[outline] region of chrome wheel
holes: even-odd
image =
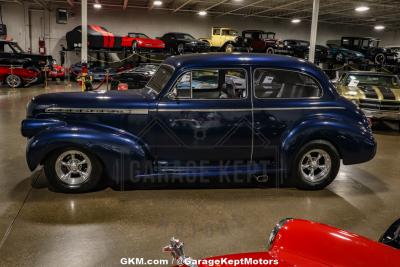
[[[301,176],[302,174],[303,179],[310,183],[318,183],[326,179],[330,173],[332,164],[330,155],[325,151],[321,149],[314,149],[306,153],[302,158],[300,162],[300,167],[299,165]]]
[[[80,151],[76,150],[68,150],[58,156],[55,163],[55,169],[58,179],[59,179],[68,186],[71,187],[80,185],[88,181],[92,171],[92,164],[88,156]]]
[[[19,87],[21,84],[21,78],[19,76],[15,75],[10,75],[6,77],[6,82],[9,87],[14,88]]]
[[[385,55],[383,54],[377,54],[375,57],[375,63],[377,64],[381,64],[385,63]]]
[[[231,53],[235,50],[234,49],[233,45],[229,44],[227,46],[226,44],[225,51],[227,53]]]

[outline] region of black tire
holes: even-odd
[[[299,150],[294,159],[293,165],[291,169],[292,171],[291,179],[293,185],[299,189],[306,190],[321,190],[330,184],[337,176],[340,166],[340,155],[334,146],[330,143],[323,140],[316,140],[306,144]],[[308,164],[312,168],[307,170],[317,177],[320,173],[322,178],[312,181],[308,178],[310,173],[306,173],[306,169],[301,166],[307,166],[308,160],[309,162],[307,155],[317,156],[319,152],[323,155],[318,161],[314,160],[318,157],[314,158],[313,162]],[[330,166],[329,170],[324,170],[320,169],[310,170],[315,167],[314,164],[322,166]],[[324,156],[323,152],[326,153]]]
[[[22,80],[19,76],[14,74],[10,74],[5,77],[5,81],[8,86],[8,87],[13,88],[17,88],[22,86],[23,84]]]
[[[184,46],[184,43],[178,43],[176,49],[176,55],[181,55],[185,53],[184,48],[185,44]]]
[[[103,168],[101,163],[95,155],[86,150],[80,148],[74,147],[68,147],[59,149],[51,153],[46,159],[44,163],[44,169],[49,185],[50,189],[54,191],[66,193],[80,193],[89,192],[95,190],[100,186],[102,181],[101,177]],[[87,156],[86,160],[88,160],[91,165],[91,171],[90,171],[87,179],[81,183],[74,184],[70,184],[63,181],[59,176],[56,171],[58,159],[64,154],[71,151],[76,151],[83,154]],[[76,157],[80,155],[77,153]]]

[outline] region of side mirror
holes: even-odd
[[[393,247],[397,249],[400,249],[400,219],[399,219],[391,225],[381,237],[378,241],[389,246]]]

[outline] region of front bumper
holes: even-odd
[[[362,110],[367,117],[369,118],[387,120],[399,120],[400,122],[400,111],[391,111],[375,110],[362,108]]]

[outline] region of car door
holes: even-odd
[[[251,101],[247,91],[249,87],[247,69],[237,68],[223,69],[214,68],[210,69],[203,69],[189,70],[180,75],[168,94],[160,99],[157,109],[157,135],[152,143],[156,151],[158,164],[165,165],[188,164],[188,162],[205,165],[234,164],[239,164],[238,161],[249,161],[251,156],[252,126],[252,116]]]
[[[320,98],[322,91],[318,82],[313,78],[307,74],[295,71],[261,67],[253,69],[253,86],[254,90],[253,99],[254,118],[253,161],[265,161],[265,160],[276,163],[279,158],[280,148],[283,141],[282,137],[286,135],[288,130],[301,121],[301,119],[312,113],[321,103]]]

